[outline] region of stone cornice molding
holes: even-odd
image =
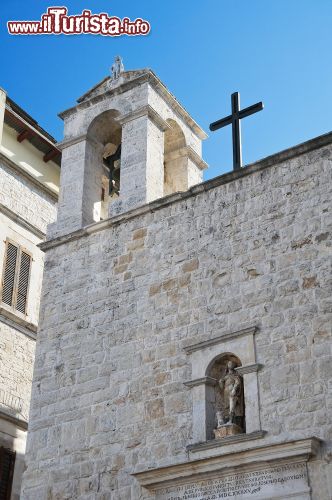
[[[208,164],[189,146],[187,146],[188,156],[188,157],[200,170],[204,170],[208,168]]]
[[[312,151],[332,144],[332,132],[328,133],[283,151],[262,159],[239,170],[232,171],[191,187],[190,189],[184,192],[178,192],[162,198],[102,221],[93,223],[81,229],[72,232],[68,234],[56,237],[40,245],[40,248],[44,251],[49,249],[109,228],[140,216],[160,210],[175,203],[183,201],[224,185],[233,182],[271,167],[275,167],[281,163]]]
[[[150,105],[146,105],[134,111],[116,118],[116,121],[121,125],[127,123],[143,116],[148,116],[151,120],[154,123],[163,131],[171,128],[171,126],[161,117],[157,111],[153,109]],[[65,139],[57,144],[57,147],[62,151],[66,148],[84,141],[87,139],[87,134],[83,134],[76,137]],[[89,140],[93,140],[90,137]]]
[[[2,213],[16,223],[42,240],[45,240],[46,236],[46,233],[45,233],[35,226],[7,207],[1,203],[0,204],[0,212]]]
[[[65,119],[74,113],[79,110],[88,108],[104,100],[121,94],[137,86],[142,85],[148,81],[148,74],[146,73],[131,80],[127,81],[120,85],[114,88],[110,88],[110,89],[103,93],[94,95],[90,99],[86,99],[80,102],[76,105],[61,112],[57,114],[61,119]]]
[[[123,115],[116,119],[121,125],[123,125],[129,122],[144,116],[148,116],[151,120],[160,130],[165,131],[171,127],[159,114],[156,110],[149,105],[145,105],[125,115]]]
[[[63,119],[72,114],[79,109],[87,108],[101,101],[117,95],[119,95],[133,88],[147,83],[151,85],[173,110],[202,141],[208,137],[204,131],[193,119],[181,104],[176,99],[151,69],[146,68],[142,74],[138,76],[126,81],[118,86],[110,89],[102,94],[98,94],[89,99],[85,100],[74,106],[58,114],[58,116]]]
[[[201,385],[207,385],[214,386],[217,384],[217,380],[211,377],[207,376],[201,378],[188,381],[184,382],[184,385],[190,388],[195,387]]]
[[[208,376],[207,376],[195,379],[184,382],[184,385],[190,388],[202,385],[208,385],[213,386],[217,385],[218,380]],[[243,366],[234,369],[242,376],[251,373],[257,372],[261,369],[262,369],[264,365],[257,363],[255,363],[255,364]]]
[[[235,371],[242,375],[242,376],[246,374],[253,373],[257,372],[262,369],[264,365],[259,363],[257,363],[250,365],[242,366],[235,368]]]
[[[58,200],[58,194],[53,191],[34,177],[27,172],[25,171],[21,168],[4,154],[0,151],[0,161],[3,161],[6,165],[12,169],[17,173],[39,188],[40,190],[45,192],[53,201],[57,202]]]
[[[68,147],[79,143],[86,140],[87,136],[87,134],[83,134],[79,136],[73,138],[65,139],[57,144],[58,149],[59,149],[62,151]]]
[[[36,341],[37,326],[27,321],[19,316],[13,312],[8,310],[4,307],[0,305],[0,322],[4,323],[22,333],[32,339]]]
[[[231,340],[231,339],[246,335],[252,335],[258,332],[258,326],[250,326],[252,327],[245,328],[237,331],[226,333],[220,336],[203,341],[190,345],[183,347],[183,349],[188,355],[196,351],[200,350]]]
[[[172,161],[182,157],[189,158],[200,170],[204,170],[208,168],[208,164],[196,153],[191,146],[186,146],[177,150],[169,152],[164,156],[164,160],[167,161]]]
[[[241,467],[241,472],[251,470],[259,470],[259,468],[265,468],[267,462],[280,463],[287,461],[287,463],[306,461],[312,456],[317,454],[321,441],[315,437],[295,441],[276,443],[235,452],[227,452],[217,456],[193,460],[163,467],[141,471],[132,474],[139,482],[141,486],[153,491],[171,485],[173,486],[190,482],[196,481],[202,478],[221,477],[228,474],[237,467]]]
[[[13,424],[17,427],[25,431],[29,430],[28,429],[28,422],[17,417],[9,414],[5,412],[0,409],[0,420],[2,419],[7,421]]]
[[[213,449],[232,444],[239,443],[262,438],[266,435],[266,431],[259,430],[247,434],[245,433],[224,437],[223,439],[215,439],[200,443],[188,445],[186,450],[192,453]]]

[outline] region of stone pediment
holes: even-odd
[[[110,76],[106,77],[90,89],[87,92],[77,99],[77,102],[80,103],[87,101],[97,96],[97,95],[101,95],[108,91],[113,89],[123,84],[135,79],[144,74],[148,73],[150,70],[146,68],[139,70],[125,71],[120,74],[119,78],[114,79]]]

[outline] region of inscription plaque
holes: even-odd
[[[305,463],[293,463],[274,466],[254,471],[225,475],[219,478],[208,479],[180,485],[167,487],[156,491],[156,498],[159,500],[206,500],[231,499],[235,500],[272,499],[274,498],[285,499],[290,497],[303,500],[310,499],[310,492],[308,484],[307,471]]]

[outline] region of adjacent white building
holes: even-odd
[[[31,387],[43,268],[44,255],[37,245],[45,240],[46,226],[55,220],[58,195],[61,153],[55,144],[55,139],[39,126],[37,122],[22,109],[0,89],[0,266],[1,279],[0,294],[0,499],[18,499],[23,471]]]

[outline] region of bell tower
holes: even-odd
[[[77,105],[59,114],[64,121],[64,139],[60,144],[62,151],[61,182],[57,221],[49,227],[49,238],[65,235],[106,218],[128,211],[173,193],[186,190],[202,181],[203,171],[207,166],[201,157],[201,143],[207,136],[153,72],[149,69],[125,71],[121,59],[117,57],[108,76],[77,100]]]

